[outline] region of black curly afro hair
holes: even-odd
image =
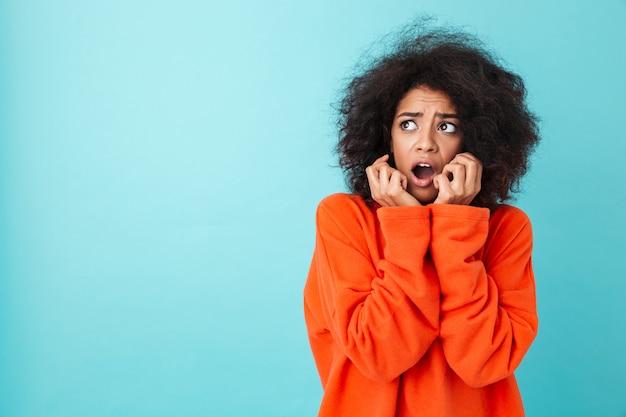
[[[409,90],[418,86],[424,86],[446,93],[451,100],[462,123],[464,151],[471,152],[483,162],[482,188],[471,205],[493,209],[499,204],[509,200],[518,189],[520,180],[528,168],[530,155],[539,141],[537,119],[528,109],[525,101],[526,91],[522,79],[517,75],[504,69],[493,55],[487,51],[476,37],[462,31],[446,29],[426,29],[423,22],[406,28],[400,33],[390,51],[377,58],[368,60],[346,87],[344,97],[339,106],[339,141],[337,145],[340,166],[344,171],[349,188],[370,202],[371,196],[365,169],[381,156],[390,152],[391,139],[390,132],[397,105]]]

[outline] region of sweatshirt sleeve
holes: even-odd
[[[438,333],[439,301],[439,285],[431,262],[426,260],[430,236],[430,215],[428,207],[399,207],[378,209],[376,214],[386,243],[381,256],[369,249],[377,246],[374,219],[367,219],[355,202],[345,197],[341,200],[337,197],[324,200],[318,208],[315,258],[320,297],[324,318],[335,341],[344,353],[364,375],[376,380],[390,381],[417,363],[430,346]]]
[[[536,336],[538,322],[536,311],[534,278],[531,265],[532,235],[530,222],[521,210],[506,206],[495,212],[496,218],[490,227],[489,210],[466,206],[432,205],[431,251],[433,260],[440,282],[442,299],[441,308],[440,337],[447,361],[453,370],[470,386],[479,387],[495,382],[512,374],[521,361]]]

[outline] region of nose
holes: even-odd
[[[432,152],[436,151],[437,147],[435,136],[435,133],[430,126],[424,128],[420,130],[417,136],[417,140],[415,144],[415,148],[420,151],[427,152]]]

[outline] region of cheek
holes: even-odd
[[[391,134],[391,138],[389,144],[390,150],[392,153],[396,153],[397,151],[397,147],[398,141],[396,140],[394,140],[395,135],[392,129]]]
[[[397,144],[392,143],[391,148],[391,156],[394,160],[396,165],[401,164],[403,160],[405,153],[402,148],[402,147]]]
[[[448,162],[452,160],[457,154],[462,152],[462,140],[460,140],[453,143],[452,142],[448,148],[447,147],[446,157],[448,160]]]
[[[392,132],[392,139],[390,144],[391,152],[397,156],[401,156],[405,155],[410,147],[410,142],[407,137],[402,137],[396,140],[392,140],[394,136]]]
[[[463,146],[464,144],[463,137],[461,136],[458,141],[456,148],[456,153],[459,153],[463,151]]]

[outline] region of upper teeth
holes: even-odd
[[[421,163],[416,166],[420,167],[430,167],[430,165],[425,163]]]

